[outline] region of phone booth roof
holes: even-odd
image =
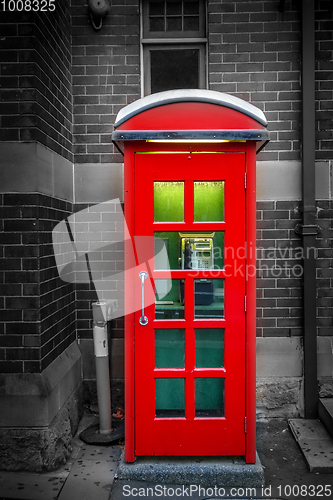
[[[177,142],[188,141],[199,142],[248,141],[257,141],[257,152],[262,149],[268,141],[267,121],[263,112],[253,105],[237,97],[216,91],[197,89],[182,89],[168,91],[152,94],[137,100],[121,109],[116,118],[112,140],[123,153],[123,141],[156,141]]]

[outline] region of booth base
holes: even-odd
[[[256,456],[256,464],[246,464],[243,457],[141,457],[137,457],[134,463],[126,463],[124,459],[124,451],[121,456],[120,462],[117,473],[118,479],[129,480],[137,480],[152,483],[183,484],[195,484],[203,486],[210,486],[214,485],[223,487],[254,488],[264,486],[264,471],[258,453]]]

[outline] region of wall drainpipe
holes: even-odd
[[[304,415],[306,419],[315,419],[318,415],[317,349],[316,314],[316,237],[318,230],[316,223],[315,172],[315,9],[314,0],[302,0],[302,50],[301,73],[302,111],[302,197],[303,219],[298,231],[303,237],[304,266],[303,271],[303,300],[304,334]]]
[[[107,326],[107,322],[112,319],[112,308],[105,301],[92,303],[93,323],[93,334],[96,375],[97,394],[99,414],[99,433],[106,435],[112,433],[111,399],[110,386],[109,359],[108,335]]]
[[[109,359],[108,334],[108,323],[114,318],[114,312],[117,307],[117,300],[109,300],[107,301],[101,301],[92,303],[93,320],[93,337],[96,373],[96,381],[99,416],[99,423],[86,428],[80,435],[81,440],[89,444],[108,445],[117,442],[124,437],[124,420],[116,420],[112,421]]]

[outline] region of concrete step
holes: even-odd
[[[320,398],[319,401],[319,418],[329,433],[332,438],[333,438],[333,398]]]
[[[309,468],[310,472],[321,473],[333,473],[333,440],[319,419],[315,420],[305,419],[291,419],[289,422],[289,426],[294,436],[296,441],[300,447]]]
[[[246,464],[243,457],[158,457],[136,457],[135,463],[126,463],[124,460],[124,453],[123,451],[120,461],[117,472],[118,479],[125,480],[137,480],[144,481],[148,483],[191,484],[206,486],[212,485],[230,487],[262,487],[264,483],[264,474],[262,465],[257,453],[255,464]]]

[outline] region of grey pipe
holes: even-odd
[[[92,303],[93,313],[93,331],[94,349],[96,372],[97,395],[99,412],[99,430],[100,434],[110,434],[112,430],[111,401],[110,383],[109,360],[108,335],[107,328],[107,321],[112,319],[112,304],[108,303],[104,301]]]

